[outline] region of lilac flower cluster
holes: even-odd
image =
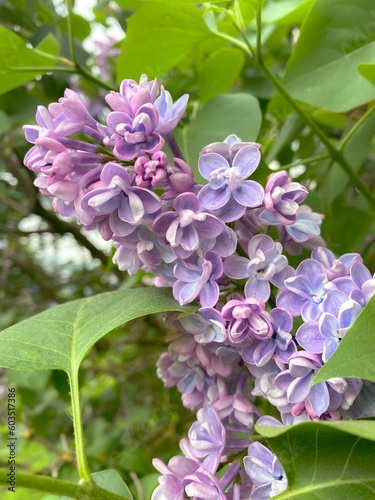
[[[302,204],[307,196],[307,188],[290,179],[286,171],[271,173],[265,188],[250,178],[260,162],[260,144],[242,141],[234,135],[204,148],[199,156],[198,169],[207,182],[204,186],[195,183],[192,169],[184,160],[171,133],[185,112],[188,96],[183,96],[174,103],[169,93],[156,83],[143,75],[139,84],[132,80],[123,80],[119,92],[112,92],[105,98],[111,109],[104,126],[91,117],[79,95],[69,90],[58,102],[37,110],[37,126],[25,126],[26,138],[35,145],[25,156],[25,165],[38,174],[35,183],[45,195],[53,197],[53,208],[63,216],[75,215],[86,230],[98,230],[104,240],[113,240],[116,248],[114,259],[119,268],[132,274],[141,269],[154,275],[156,286],[172,287],[174,296],[181,305],[196,302],[199,306],[194,314],[166,314],[168,351],[157,361],[157,373],[166,387],[178,386],[185,407],[197,410],[197,419],[180,445],[184,456],[173,457],[167,465],[155,458],[154,464],[162,475],[152,500],[182,500],[187,497],[197,500],[261,500],[275,496],[287,487],[287,479],[282,466],[269,450],[251,438],[255,422],[261,425],[283,425],[273,418],[261,415],[256,405],[256,397],[264,397],[277,409],[284,425],[305,420],[352,418],[375,415],[375,384],[357,379],[336,378],[312,386],[315,374],[333,353],[375,291],[375,281],[358,254],[346,254],[337,259],[327,248],[319,232],[323,217]],[[289,265],[284,250],[295,256],[304,248],[312,250],[311,258],[302,261],[296,269]],[[295,334],[292,317],[300,317],[302,323]],[[170,147],[172,159],[162,150],[165,143]],[[270,237],[278,231],[278,242]]]

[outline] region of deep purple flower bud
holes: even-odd
[[[306,198],[308,193],[306,188],[297,182],[292,182],[286,171],[280,171],[270,175],[265,190],[264,203],[266,211],[276,219],[275,223],[280,223],[287,225],[295,224],[297,219],[296,216],[299,206]]]
[[[185,94],[181,97],[173,104],[172,98],[169,92],[164,90],[164,86],[161,86],[161,95],[156,100],[154,104],[159,116],[159,121],[156,132],[163,136],[165,136],[173,131],[183,115],[185,111],[189,95]]]
[[[194,184],[194,176],[193,172],[187,163],[182,160],[178,158],[173,158],[174,166],[168,165],[167,168],[167,173],[168,177],[166,182],[163,187],[165,190],[161,197],[164,200],[170,200],[176,198],[180,194],[185,193],[191,191]]]
[[[123,112],[115,111],[108,114],[107,121],[108,125],[113,133],[111,139],[105,143],[114,146],[114,154],[120,159],[126,161],[131,160],[146,153],[152,154],[161,149],[164,145],[164,141],[160,135],[155,132],[158,121],[158,113],[155,107],[151,103],[146,103],[137,110],[134,117]]]
[[[342,277],[349,276],[352,265],[356,262],[362,263],[362,259],[360,255],[356,253],[351,253],[345,254],[340,257],[337,260],[335,256],[328,248],[320,247],[312,250],[311,258],[318,261],[325,267],[328,279],[331,280]]]
[[[157,216],[153,224],[152,229],[158,236],[165,236],[167,240],[171,245],[178,257],[183,259],[189,257],[194,251],[198,249],[200,238],[216,238],[223,230],[223,224],[217,217],[205,212],[201,212],[200,204],[196,195],[192,193],[185,193],[180,195],[173,201],[173,207],[176,212],[165,212]]]
[[[126,114],[132,117],[134,117],[141,106],[145,104],[154,104],[158,91],[158,85],[156,79],[149,83],[147,77],[144,73],[141,77],[139,84],[133,80],[127,79],[122,81],[119,93],[112,91],[105,97],[108,104],[114,111],[118,111]]]
[[[185,330],[194,335],[195,341],[204,345],[212,342],[216,342],[220,343],[225,341],[227,337],[225,326],[225,322],[218,311],[212,308],[201,308],[196,313],[184,316],[178,319]]]
[[[203,467],[211,473],[215,473],[226,445],[226,434],[225,429],[216,411],[210,405],[206,405],[201,409],[197,411],[197,421],[191,427],[189,431],[189,436],[192,452],[198,458],[206,457],[203,463]]]
[[[287,478],[284,470],[276,456],[267,448],[258,442],[253,442],[248,449],[248,455],[243,460],[245,471],[251,479],[253,483],[253,487],[250,495],[251,500],[266,500],[283,492],[287,487]]]
[[[139,187],[161,187],[167,178],[167,172],[166,168],[169,162],[168,157],[162,151],[158,151],[152,155],[151,160],[147,157],[138,157],[134,165],[134,169],[137,174],[135,181]]]
[[[271,325],[264,315],[262,314],[265,308],[264,302],[254,298],[245,298],[238,295],[235,300],[231,300],[225,304],[222,310],[222,315],[223,319],[230,322],[228,326],[228,337],[231,342],[238,343],[247,338],[251,332],[255,337],[262,338],[268,338],[272,336],[273,330]]]
[[[199,296],[200,303],[204,307],[214,307],[218,301],[219,295],[219,287],[215,280],[221,277],[223,270],[222,260],[219,255],[213,252],[207,252],[204,258],[193,255],[189,261],[178,261],[175,267],[174,272],[177,280],[173,287],[173,296],[183,305],[191,302]]]
[[[260,234],[250,240],[248,246],[248,253],[250,260],[243,257],[229,257],[224,263],[224,273],[230,277],[236,279],[250,278],[246,283],[244,290],[246,297],[253,297],[265,302],[269,299],[271,291],[270,282],[279,288],[284,288],[284,280],[294,275],[294,271],[288,264],[287,258],[281,254],[282,250],[282,245],[272,240],[269,236]]]
[[[289,369],[284,371],[277,376],[274,383],[281,389],[287,391],[287,395],[289,402],[296,404],[306,402],[310,405],[312,410],[318,417],[330,409],[330,397],[329,387],[335,392],[340,394],[344,392],[347,386],[345,380],[341,378],[330,379],[329,381],[317,383],[313,387],[312,383],[316,374],[322,366],[320,358],[315,354],[304,351],[293,353],[289,361]],[[331,408],[336,410],[341,403],[341,398],[339,398],[336,408]],[[295,414],[293,409],[291,413]]]
[[[273,329],[273,333],[270,338],[263,340],[254,340],[249,347],[245,347],[242,351],[242,356],[245,362],[250,364],[254,364],[258,366],[264,366],[274,355],[281,363],[287,363],[291,355],[296,352],[297,348],[290,333],[293,326],[293,319],[289,312],[285,309],[276,307],[268,313],[264,312],[264,316],[267,317]]]
[[[318,319],[322,311],[322,306],[328,292],[337,288],[335,284],[328,281],[324,267],[315,260],[307,259],[300,264],[296,270],[296,276],[286,279],[284,283],[286,288],[278,296],[276,301],[277,305],[286,309],[294,316],[302,315],[303,321],[310,321]]]
[[[252,146],[248,146],[241,149],[235,156],[231,165],[223,156],[216,153],[207,153],[200,156],[198,166],[201,175],[210,182],[200,190],[198,197],[202,205],[209,210],[217,210],[227,206],[231,200],[233,207],[232,220],[236,220],[243,215],[247,207],[257,207],[263,202],[264,190],[256,181],[245,180],[254,172],[258,165],[260,160],[260,154],[258,149]]]
[[[259,150],[260,144],[252,142],[242,142],[235,134],[231,134],[222,142],[212,143],[204,147],[200,153],[200,156],[207,153],[216,153],[222,156],[230,163],[232,162],[234,157],[239,150],[245,147],[250,146],[254,147]]]
[[[100,178],[100,182],[90,192],[86,194],[82,201],[82,206],[86,212],[92,215],[105,215],[109,217],[109,224],[111,229],[115,235],[122,237],[126,236],[134,231],[135,225],[139,225],[145,214],[152,214],[158,211],[161,206],[160,200],[156,194],[146,189],[133,186],[133,179],[126,169],[115,163],[107,163],[103,169]]]

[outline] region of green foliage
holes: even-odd
[[[121,82],[124,78],[132,78],[138,80],[142,73],[146,73],[151,78],[162,76],[191,52],[193,48],[208,37],[209,33],[205,27],[198,9],[193,5],[185,4],[182,9],[178,2],[161,0],[147,2],[136,11],[129,20],[127,35],[122,45],[117,68],[117,81]]]
[[[182,307],[173,299],[169,289],[140,288],[127,292],[111,292],[84,299],[69,302],[43,312],[5,330],[0,333],[0,366],[7,368],[26,370],[60,369],[66,371],[70,375],[77,371],[82,360],[93,345],[104,335],[120,325],[135,318],[148,314],[165,311],[186,310],[195,311],[194,307]]]
[[[375,20],[375,12],[372,0],[359,0],[354,3],[350,0],[333,0],[329,2],[322,0],[317,0],[311,10],[302,28],[298,41],[287,66],[284,82],[285,86],[294,98],[307,103],[311,105],[334,111],[346,111],[360,105],[364,104],[375,97],[375,90],[371,84],[357,72],[357,66],[362,63],[375,63],[375,34],[373,27]]]
[[[52,34],[49,34],[45,40],[40,44],[38,48],[32,50],[28,48],[23,40],[17,35],[4,27],[0,26],[0,95],[27,82],[43,72],[39,71],[33,72],[23,72],[17,68],[52,67],[56,64],[56,58],[53,56],[57,56],[59,51],[59,44]]]
[[[213,98],[201,108],[194,120],[182,129],[178,129],[176,133],[176,137],[187,161],[191,166],[194,172],[195,178],[200,182],[207,182],[200,176],[197,165],[199,153],[205,145],[215,142],[223,141],[229,134],[235,134],[244,141],[255,141],[260,128],[262,117],[258,102],[252,95],[242,94],[238,94],[220,95]]]
[[[375,295],[369,302],[341,341],[339,346],[328,361],[319,371],[314,380],[315,383],[335,377],[352,377],[365,379],[375,382],[375,347],[373,339],[374,337],[375,313]]]
[[[341,500],[345,498],[360,498],[364,500],[372,500],[375,484],[375,421],[357,421],[325,422],[306,422],[284,427],[256,427],[257,431],[266,438],[272,449],[279,459],[286,472],[288,480],[288,487],[286,491],[274,497],[280,500],[298,499],[303,500]]]
[[[374,85],[375,85],[375,64],[359,64],[358,67],[358,71],[367,79]]]
[[[238,77],[242,69],[245,62],[245,56],[241,50],[234,48],[223,48],[212,53],[206,60],[199,74],[199,92],[200,100],[203,104],[219,94],[228,92],[234,84]]]

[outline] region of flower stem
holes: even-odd
[[[184,160],[183,154],[182,153],[177,143],[177,142],[171,132],[164,137],[170,150],[175,158],[178,158]]]
[[[71,399],[73,420],[75,441],[77,464],[79,475],[86,483],[93,483],[93,481],[88,467],[87,460],[84,448],[83,432],[81,414],[79,393],[78,370],[73,369],[69,376],[69,380],[71,392]]]
[[[370,117],[375,110],[375,105],[372,105],[366,112],[355,124],[347,133],[341,141],[338,147],[338,150],[342,151],[347,144],[366,120]]]
[[[73,12],[72,5],[72,0],[67,0],[68,16],[67,21],[70,52],[71,56],[76,72],[88,80],[107,90],[113,90],[111,86],[93,76],[93,75],[85,70],[80,64],[77,58],[74,42],[74,38],[72,22],[72,16]]]
[[[81,485],[53,478],[34,475],[21,472],[16,472],[16,488],[21,487],[28,488],[39,491],[53,494],[66,496],[77,499],[100,500],[130,500],[125,497],[115,494],[101,488],[94,484]],[[9,486],[9,469],[0,469],[0,485]]]
[[[283,165],[281,165],[279,169],[278,169],[274,171],[285,170],[296,166],[309,164],[320,161],[325,160],[330,158],[332,156],[329,154],[321,154],[323,155],[318,155],[310,157],[309,158],[296,160],[296,161],[289,164]]]

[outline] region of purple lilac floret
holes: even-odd
[[[365,266],[359,254],[350,253],[337,257],[327,248],[319,232],[323,217],[303,203],[307,195],[306,187],[291,180],[285,171],[271,174],[265,188],[249,178],[260,162],[260,144],[241,141],[235,134],[203,148],[198,161],[199,172],[209,182],[202,186],[195,182],[193,168],[185,162],[172,133],[185,112],[188,96],[184,95],[174,103],[168,91],[153,81],[142,75],[139,83],[124,79],[118,92],[108,93],[106,100],[111,109],[105,125],[97,121],[79,94],[67,88],[62,99],[46,108],[38,106],[37,125],[24,126],[27,140],[34,145],[25,157],[25,165],[37,174],[35,184],[44,195],[51,197],[54,209],[62,216],[75,216],[86,230],[97,229],[104,240],[113,240],[116,250],[112,261],[131,275],[140,270],[153,274],[155,286],[169,286],[181,305],[194,303],[197,312],[188,314],[166,313],[168,352],[162,354],[157,363],[157,374],[166,387],[178,386],[184,407],[197,411],[197,420],[190,428],[189,439],[181,439],[180,446],[184,456],[173,457],[166,465],[156,458],[153,463],[162,474],[151,500],[260,500],[270,498],[285,490],[287,483],[285,472],[275,456],[260,443],[250,443],[249,437],[238,438],[238,432],[250,437],[255,425],[290,425],[307,420],[333,420],[375,416],[375,383],[366,380],[336,378],[313,385],[314,376],[336,350],[342,339],[375,292],[375,278]],[[280,422],[271,417],[261,417],[255,397],[263,397],[280,412]],[[304,248],[312,250],[311,258],[303,261],[294,271],[283,252],[298,256]],[[242,466],[229,460],[232,452],[247,453]],[[293,317],[301,317],[303,322],[294,339]],[[162,148],[164,139],[172,154],[171,162]],[[229,466],[219,479],[218,471],[223,464]],[[279,241],[270,237],[278,231]]]
[[[299,206],[307,197],[307,189],[298,182],[292,182],[286,171],[281,171],[270,175],[265,189],[264,204],[267,213],[260,214],[271,223],[277,224],[281,223],[285,225],[294,225],[297,221],[297,213]]]
[[[288,264],[287,258],[281,254],[282,250],[281,244],[273,241],[268,235],[255,235],[249,242],[248,247],[249,260],[243,257],[229,257],[224,263],[224,273],[231,278],[238,280],[248,278],[244,289],[246,297],[253,297],[267,303],[271,292],[270,283],[281,289],[284,288],[284,280],[294,275],[294,271]]]
[[[258,149],[253,146],[246,146],[238,151],[230,164],[225,157],[217,153],[206,153],[200,156],[198,164],[199,171],[203,177],[210,182],[200,190],[198,196],[202,206],[210,210],[217,210],[227,206],[231,201],[233,208],[232,221],[240,218],[244,213],[247,207],[255,207],[260,206],[263,200],[264,192],[263,188],[257,182],[246,179],[254,172],[258,165],[260,160],[260,154]]]
[[[265,500],[273,497],[283,492],[287,487],[287,478],[284,470],[276,456],[268,449],[260,443],[256,442],[250,445],[248,449],[248,455],[244,459],[244,467],[246,472],[252,481],[253,485],[250,497],[251,500]]]
[[[157,217],[153,224],[152,229],[155,234],[165,237],[172,247],[177,257],[183,259],[189,257],[193,252],[199,248],[200,238],[205,238],[210,239],[215,238],[221,234],[223,230],[223,223],[216,217],[207,212],[202,211],[200,204],[196,195],[192,193],[185,193],[177,196],[173,203],[174,212],[170,211],[164,212]]]

